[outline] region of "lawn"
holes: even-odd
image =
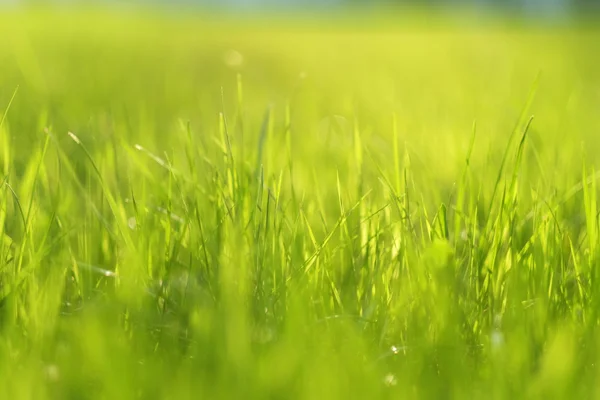
[[[118,11],[1,11],[0,25],[0,399],[373,398],[588,398],[600,396],[600,237],[597,186],[600,157],[600,31],[592,22],[534,23],[468,14],[430,18],[395,15],[242,18],[123,10]]]

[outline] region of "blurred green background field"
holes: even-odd
[[[474,15],[385,15],[271,19],[147,13],[3,11],[0,20],[0,397],[10,399],[74,398],[588,398],[598,396],[600,239],[595,168],[600,160],[600,30],[591,23],[536,24]]]

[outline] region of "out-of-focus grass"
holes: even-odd
[[[314,23],[220,22],[201,17],[45,12],[0,15],[0,303],[0,398],[38,398],[375,398],[590,397],[598,395],[599,234],[596,184],[600,127],[600,88],[599,31],[593,28],[436,23],[375,18],[359,26],[337,21],[321,29]]]

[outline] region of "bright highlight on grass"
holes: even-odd
[[[79,398],[506,398],[588,398],[598,396],[600,239],[595,165],[600,161],[600,58],[596,55],[600,34],[596,27],[519,25],[499,22],[476,25],[408,23],[406,18],[373,20],[359,29],[346,20],[335,21],[326,29],[316,28],[314,21],[267,24],[231,20],[215,23],[201,17],[13,13],[0,16],[0,240],[0,399]]]

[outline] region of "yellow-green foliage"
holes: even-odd
[[[425,19],[405,15],[310,19],[263,17],[251,19],[122,10],[118,12],[64,12],[2,11],[0,22],[0,398],[413,398],[593,397],[598,395],[599,241],[596,185],[600,146],[600,31],[591,25],[515,23],[472,16]]]

